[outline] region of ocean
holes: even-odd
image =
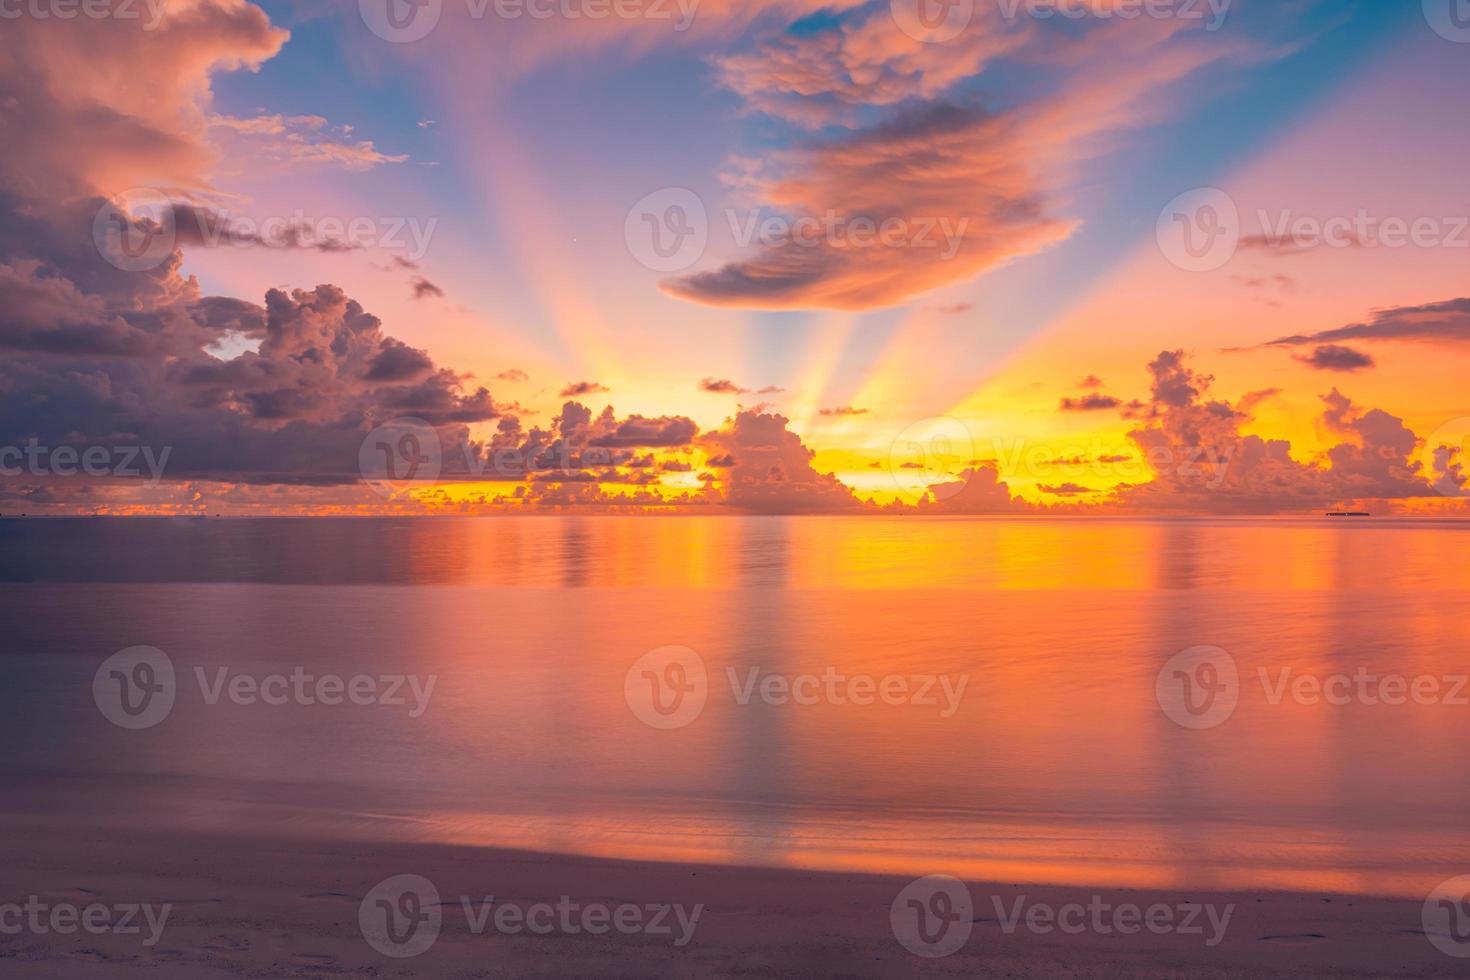
[[[357,840],[443,841],[617,857],[965,876],[1004,881],[1171,888],[1264,888],[1420,896],[1441,879],[1470,870],[1470,689],[1470,523],[1375,519],[1017,519],[554,516],[475,519],[33,519],[0,521],[0,724],[5,808],[118,834],[134,826]]]

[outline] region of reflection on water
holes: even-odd
[[[1417,894],[1470,863],[1464,752],[1470,704],[1271,704],[1258,673],[1454,675],[1470,669],[1470,572],[1462,524],[1414,522],[512,518],[488,520],[0,521],[0,653],[7,806],[51,809],[58,817],[291,833],[450,840],[619,855],[1133,885],[1275,887]],[[414,719],[406,706],[208,704],[194,675],[289,673],[298,666],[310,674],[436,676],[428,711]],[[963,699],[950,717],[928,704],[739,704],[728,677],[764,673],[966,677]],[[153,729],[125,732],[104,721],[92,700],[92,673],[107,655],[137,643],[165,649],[179,669],[180,693],[168,719]],[[1154,698],[1157,672],[1174,653],[1199,644],[1228,650],[1241,669],[1240,705],[1220,727],[1192,732],[1168,720]],[[625,700],[624,676],[642,653],[668,644],[697,650],[710,676],[707,706],[688,727],[659,731],[640,722]]]

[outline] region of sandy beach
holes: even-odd
[[[911,954],[895,937],[889,912],[908,880],[880,876],[622,861],[445,846],[327,844],[66,830],[10,820],[4,837],[5,903],[37,905],[43,927],[56,906],[149,907],[128,933],[10,929],[0,939],[0,976],[36,978],[161,976],[171,978],[274,977],[998,977],[1195,978],[1262,977],[1442,977],[1470,975],[1470,961],[1445,957],[1423,935],[1418,901],[1335,895],[1177,893],[966,882],[974,907],[971,932],[953,954],[933,957]],[[384,878],[419,875],[437,887],[441,920],[437,939],[412,958],[392,958],[375,951],[360,929],[359,908]],[[1017,909],[1090,905],[1106,908],[1201,905],[1229,913],[1222,934],[1201,914],[1199,932],[1034,931],[1010,918]],[[587,932],[578,909],[678,907],[662,919],[640,910],[643,932]],[[538,921],[530,909],[561,904],[574,910]],[[489,914],[508,905],[527,916],[499,916]],[[24,921],[14,907],[3,923]]]

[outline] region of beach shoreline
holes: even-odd
[[[436,844],[314,842],[189,833],[63,828],[17,817],[5,820],[5,903],[39,905],[43,927],[56,906],[150,906],[153,915],[136,914],[137,933],[37,930],[0,935],[0,977],[434,977],[709,977],[713,976],[992,977],[1442,977],[1470,975],[1470,962],[1440,953],[1423,933],[1420,901],[1345,895],[1256,892],[1222,893],[967,882],[974,920],[952,954],[917,956],[897,939],[890,912],[911,879],[876,875],[605,859]],[[438,937],[412,957],[385,957],[364,936],[358,915],[365,896],[398,874],[431,881],[439,898]],[[1173,927],[1145,928],[1122,934],[1130,910],[1174,909]],[[609,927],[620,906],[648,910],[626,930]],[[610,910],[602,919],[579,916],[588,907]],[[535,906],[569,909],[536,919]]]

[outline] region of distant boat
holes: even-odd
[[[1327,512],[1325,516],[1332,517],[1368,517],[1372,515],[1368,512],[1352,511],[1336,511],[1332,512]]]

